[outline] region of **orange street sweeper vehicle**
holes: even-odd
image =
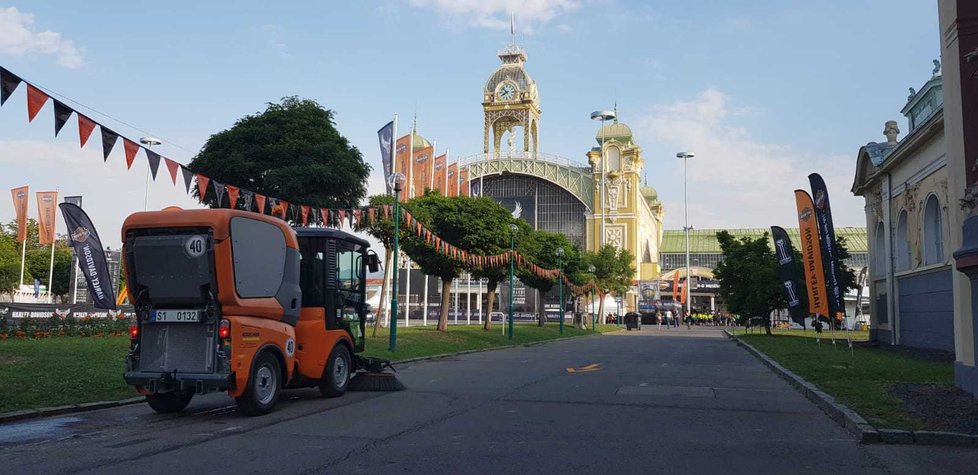
[[[318,386],[328,398],[343,395],[356,371],[380,366],[381,362],[355,356],[364,349],[366,270],[377,271],[378,259],[365,240],[337,230],[318,228],[291,229],[283,220],[255,213],[225,209],[189,210],[170,209],[161,211],[134,213],[126,219],[122,231],[127,284],[138,321],[130,328],[131,344],[125,366],[124,380],[143,395],[156,412],[176,412],[186,407],[194,395],[226,390],[242,412],[251,415],[265,414],[275,405],[282,388]]]

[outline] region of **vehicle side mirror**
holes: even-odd
[[[367,265],[369,272],[374,273],[379,272],[380,268],[379,256],[375,253],[371,253],[367,255]]]

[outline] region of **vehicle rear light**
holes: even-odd
[[[134,324],[129,327],[129,333],[132,340],[138,339],[139,335],[139,329],[137,324]]]
[[[219,330],[219,337],[223,339],[227,339],[231,337],[230,321],[225,319],[226,320],[221,320]]]

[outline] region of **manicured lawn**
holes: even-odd
[[[136,392],[122,381],[124,359],[130,341],[127,336],[107,337],[63,337],[28,340],[11,339],[0,342],[0,413],[22,409],[37,408],[106,400],[115,400],[138,396]]]
[[[772,329],[773,335],[786,335],[810,338],[814,340],[817,336],[831,344],[831,340],[834,339],[838,342],[840,340],[844,342],[847,338],[845,330],[825,330],[818,336],[813,329],[806,330],[794,329]],[[731,331],[738,337],[745,334],[752,335],[759,335],[764,334],[763,328],[755,327],[749,330],[741,328],[736,328]],[[869,331],[849,331],[849,334],[853,341],[869,341]]]
[[[736,335],[773,358],[784,366],[830,394],[838,400],[856,411],[871,423],[880,427],[919,430],[927,428],[922,421],[907,412],[898,398],[888,393],[889,388],[896,384],[907,383],[917,384],[930,383],[949,387],[953,385],[953,366],[949,363],[924,360],[893,352],[871,348],[854,347],[851,355],[845,341],[844,332],[840,332],[842,340],[833,346],[824,336],[820,344],[815,341],[813,332],[809,331],[807,335],[799,335],[800,331],[766,336],[761,333],[746,336],[741,329]]]
[[[64,337],[30,340],[11,339],[0,342],[0,413],[18,410],[108,400],[119,400],[139,395],[122,380],[124,359],[130,340],[124,336],[98,338],[90,337]],[[484,332],[480,326],[451,326],[446,333],[437,332],[434,326],[399,328],[397,353],[388,352],[388,334],[385,328],[377,338],[368,337],[365,355],[397,361],[410,358],[521,344],[564,337],[581,336],[593,333],[566,326],[561,336],[555,323],[542,328],[532,325],[515,325],[513,341],[501,335],[498,325],[490,332]],[[598,332],[607,332],[619,330],[613,325],[601,325]]]

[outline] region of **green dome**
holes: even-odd
[[[412,139],[413,147],[413,151],[416,151],[428,147],[432,145],[429,141],[415,132]]]
[[[645,200],[650,203],[658,202],[658,196],[657,192],[654,188],[646,186],[640,187],[640,191]]]
[[[631,142],[633,137],[631,129],[626,124],[616,122],[600,127],[595,137],[597,143],[601,146],[602,132],[605,140],[611,140],[613,139],[626,144]]]

